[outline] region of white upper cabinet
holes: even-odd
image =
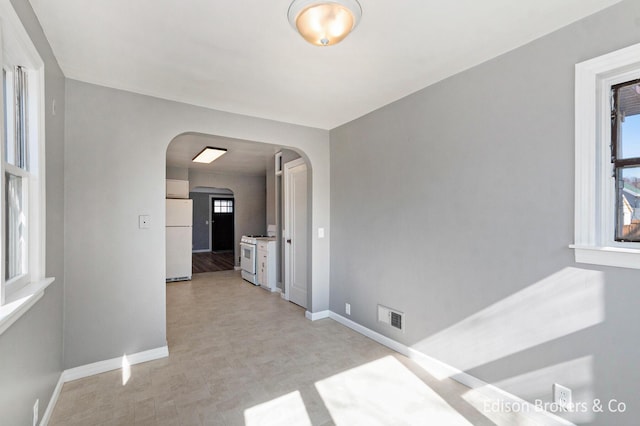
[[[166,198],[189,199],[189,181],[168,179],[166,181]]]

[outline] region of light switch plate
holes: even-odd
[[[325,229],[321,227],[322,228],[318,228],[318,238],[324,238],[325,236]]]
[[[149,229],[150,227],[150,225],[151,219],[149,215],[140,215],[139,218],[139,228],[142,229]]]

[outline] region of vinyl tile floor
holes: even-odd
[[[305,318],[303,309],[242,280],[237,270],[193,275],[193,281],[167,284],[167,334],[170,357],[130,366],[130,374],[120,369],[65,383],[52,415],[49,425],[334,425],[494,425],[465,397],[470,389],[450,379],[438,380],[412,361],[330,319],[311,321]]]

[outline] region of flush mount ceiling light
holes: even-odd
[[[227,152],[227,150],[220,148],[206,147],[197,155],[193,158],[192,162],[203,163],[210,163],[218,158]]]
[[[362,13],[361,7],[357,0],[327,0],[323,1],[313,0],[294,0],[289,7],[288,16],[289,21],[305,40],[312,44],[320,46],[327,46],[336,44],[345,38],[359,23]]]

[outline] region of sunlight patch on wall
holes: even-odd
[[[604,299],[604,277],[602,272],[568,267],[468,317],[456,324],[416,344],[412,348],[464,371],[573,333],[602,322],[605,318]]]
[[[310,426],[311,422],[299,391],[296,391],[266,402],[252,407],[244,411],[245,423],[246,426],[267,426],[290,425]]]
[[[552,383],[558,383],[568,387],[572,390],[572,401],[576,403],[585,402],[590,408],[594,400],[594,374],[593,370],[594,360],[591,355],[560,363],[547,367],[502,380],[492,384],[503,390],[518,396],[530,402],[540,401],[552,403]],[[561,416],[575,423],[585,423],[594,420],[594,415],[592,411],[583,412],[567,413]],[[477,391],[472,389],[468,394]],[[476,390],[482,392],[482,387]],[[466,393],[463,398],[468,399]]]
[[[480,412],[493,424],[503,426],[509,426],[513,425],[522,426],[576,426],[571,423],[559,417],[552,417],[548,413],[543,415],[536,411],[535,407],[527,402],[509,397],[500,390],[493,389],[471,390],[462,395],[463,399]]]
[[[316,382],[316,387],[335,423],[349,425],[355,424],[372,425],[407,424],[470,425],[468,421],[427,385],[391,355],[368,363]]]

